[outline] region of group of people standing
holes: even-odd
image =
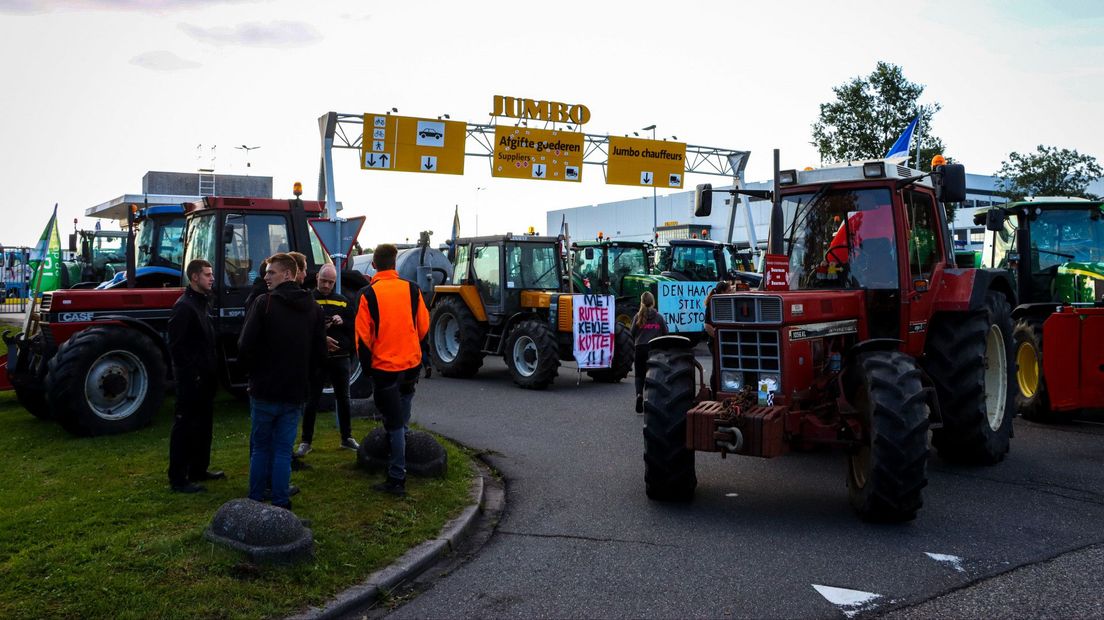
[[[422,363],[422,343],[428,332],[429,314],[417,285],[401,279],[395,270],[396,246],[384,243],[374,250],[373,265],[377,272],[370,284],[350,299],[335,291],[336,269],[327,263],[316,275],[317,288],[303,289],[307,264],[302,253],[277,253],[265,260],[263,274],[246,303],[246,318],[238,340],[238,361],[247,372],[251,417],[249,498],[290,509],[295,488],[290,485],[292,456],[302,458],[311,452],[317,411],[325,380],[333,385],[342,448],[357,450],[358,444],[352,436],[349,394],[350,365],[354,354],[372,378],[375,401],[389,438],[390,460],[386,480],[372,488],[398,496],[405,495],[405,432],[410,420],[413,398]],[[170,442],[169,479],[172,490],[189,494],[206,490],[200,483],[225,478],[224,472],[209,470],[214,397],[217,380],[216,334],[208,310],[214,279],[210,262],[197,258],[185,267],[188,286],[174,306],[169,323],[169,347],[177,384],[177,402]],[[302,417],[302,442],[292,451]]]

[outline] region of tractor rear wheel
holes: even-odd
[[[1002,460],[1009,451],[1016,402],[1010,391],[1016,380],[1012,341],[1012,323],[1008,301],[1003,294],[991,291],[986,294],[985,308],[965,315],[955,315],[934,321],[927,339],[925,369],[932,380],[939,398],[943,427],[933,432],[933,444],[942,457],[952,461],[983,464],[994,464]]]
[[[692,349],[662,349],[650,351],[644,393],[645,425],[643,430],[644,442],[644,474],[647,497],[660,501],[686,502],[692,499],[697,484],[694,452],[686,447],[686,415],[693,403],[695,391],[695,370]]]
[[[1042,322],[1036,319],[1028,319],[1017,322],[1013,336],[1016,365],[1016,405],[1018,413],[1024,418],[1032,421],[1052,423],[1064,421],[1063,416],[1050,411],[1049,396],[1043,373],[1043,337]]]
[[[619,323],[615,323],[615,340],[612,360],[609,368],[591,370],[587,371],[587,375],[597,382],[608,383],[617,383],[629,375],[633,367],[635,349],[633,339],[629,328]]]
[[[922,490],[927,484],[926,469],[928,450],[929,405],[920,379],[921,375],[913,358],[896,351],[877,351],[859,355],[844,377],[849,402],[864,418],[868,441],[848,456],[848,486],[850,503],[862,519],[875,522],[903,522],[913,520],[922,504]]]
[[[511,331],[505,345],[504,356],[507,368],[514,382],[521,387],[528,389],[545,389],[552,383],[557,375],[560,363],[555,335],[544,322],[536,320],[525,320]]]
[[[125,433],[147,426],[161,406],[165,394],[166,370],[161,352],[152,340],[134,329],[116,326],[91,327],[79,332],[62,344],[57,353],[50,361],[46,383],[49,404],[57,420],[71,433],[88,436]]]
[[[485,331],[471,311],[459,296],[447,296],[435,305],[431,314],[429,335],[430,341],[429,349],[433,365],[442,376],[465,378],[475,375],[483,363],[482,347]]]

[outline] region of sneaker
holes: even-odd
[[[383,482],[372,486],[373,490],[390,494],[397,497],[403,497],[406,495],[405,488],[405,480],[395,479],[389,477]]]
[[[308,442],[304,442],[299,444],[298,448],[296,450],[293,454],[295,457],[302,458],[304,457],[312,451],[312,445]]]
[[[356,440],[351,437],[347,437],[343,439],[342,438],[340,446],[343,448],[355,451],[359,449],[360,445]]]
[[[192,483],[185,483],[187,484],[173,485],[171,486],[172,492],[190,494],[207,491],[204,486]]]
[[[635,412],[639,414],[643,413],[643,396],[637,396],[635,406]]]

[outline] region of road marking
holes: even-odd
[[[880,594],[816,584],[811,585],[822,596],[831,603],[839,607],[841,611],[846,617],[850,618],[862,611],[873,609],[876,605],[869,604],[876,599],[883,598]]]
[[[950,564],[957,572],[966,572],[962,565],[963,560],[964,559],[958,556],[925,552],[928,557],[937,562]]]
[[[738,497],[738,493],[728,493],[724,496],[729,497]]]

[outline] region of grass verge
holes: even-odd
[[[135,433],[110,437],[74,438],[54,424],[37,421],[18,405],[12,392],[0,393],[0,454],[6,455],[0,462],[0,618],[80,617],[144,618],[151,617],[259,618],[284,615],[320,603],[386,565],[418,543],[432,537],[469,502],[470,456],[446,440],[450,468],[446,480],[408,480],[408,497],[402,500],[372,492],[368,486],[382,479],[382,474],[370,475],[356,468],[354,452],[340,449],[332,413],[320,414],[308,471],[293,472],[292,482],[303,490],[293,500],[296,514],[313,522],[317,561],[292,567],[258,567],[245,563],[239,555],[207,542],[201,534],[223,502],[247,495],[249,418],[247,406],[221,394],[216,406],[211,468],[225,470],[229,479],[207,483],[208,493],[184,495],[170,493],[166,477],[171,400],[151,427]],[[355,418],[354,436],[363,438],[375,423]]]

